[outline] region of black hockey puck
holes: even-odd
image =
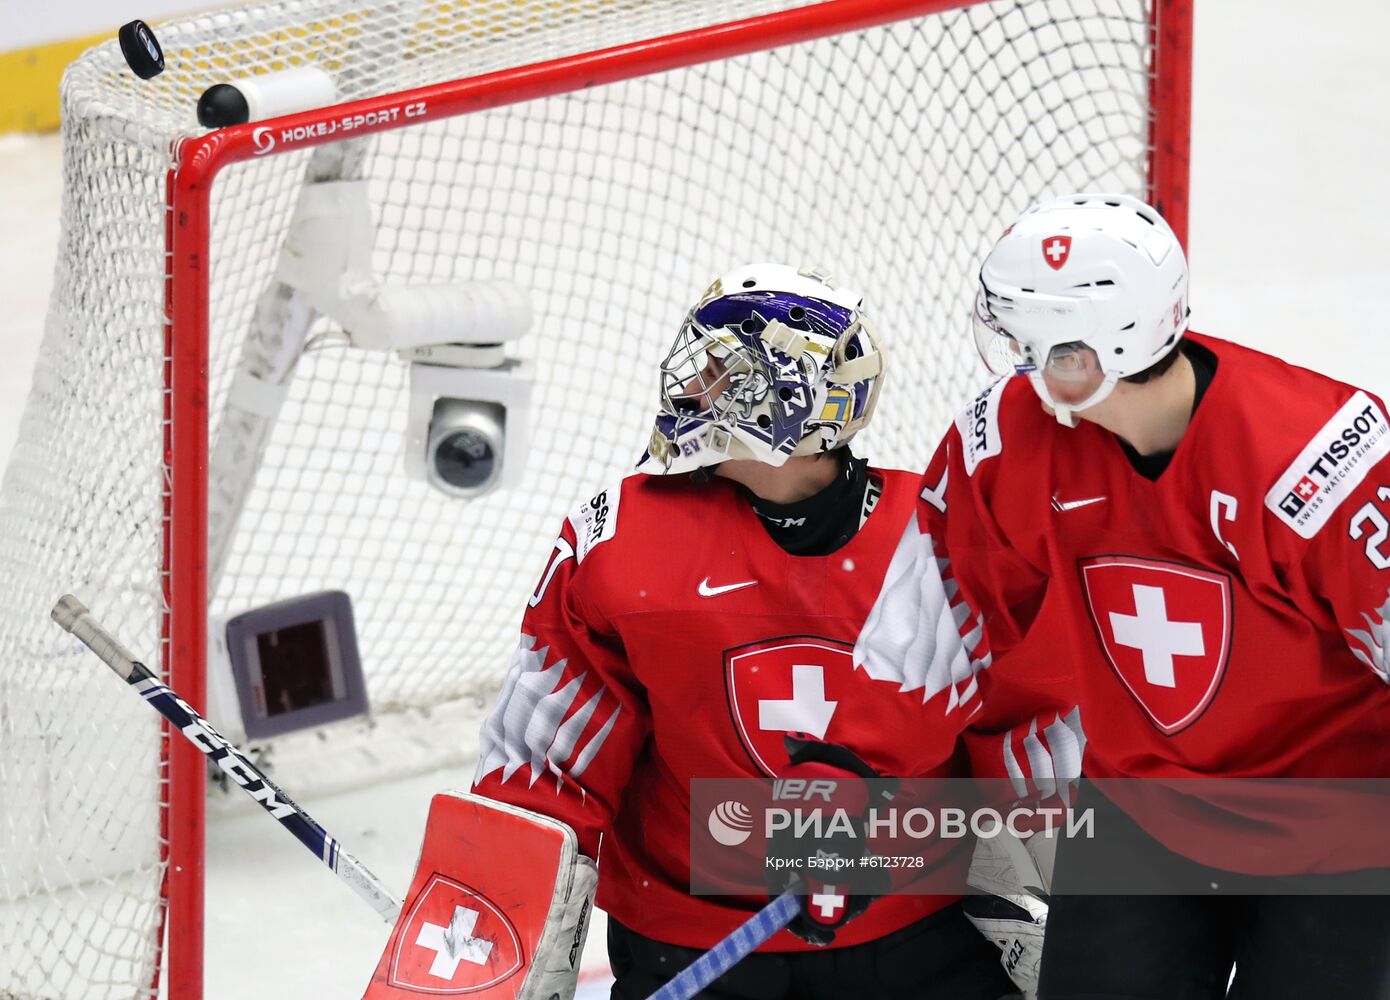
[[[247,123],[250,116],[248,104],[245,97],[237,87],[227,84],[216,84],[205,91],[199,99],[197,107],[197,117],[200,124],[208,128],[218,128]]]
[[[120,46],[125,59],[132,70],[140,79],[148,80],[158,75],[165,69],[165,61],[162,49],[151,28],[142,20],[134,20],[120,27],[118,35]]]

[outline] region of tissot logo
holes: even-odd
[[[976,450],[983,451],[987,444],[987,425],[986,415],[988,407],[988,399],[982,395],[975,400],[973,406],[972,445]]]
[[[1291,515],[1297,514],[1322,488],[1309,477],[1305,476],[1296,484],[1294,488],[1279,504],[1280,509]]]
[[[1279,509],[1291,517],[1297,515],[1302,510],[1305,505],[1305,501],[1300,498],[1297,494],[1291,492],[1280,501],[1279,505]]]
[[[590,531],[591,542],[602,535],[609,512],[607,491],[590,500],[590,506],[593,512],[593,518]]]
[[[569,517],[576,536],[576,558],[580,563],[594,547],[615,536],[621,497],[621,484],[615,484],[579,506]]]
[[[1372,467],[1390,452],[1390,423],[1376,401],[1363,392],[1356,392],[1314,436],[1266,495],[1266,505],[1302,537],[1311,538],[1325,524],[1342,500],[1361,482]]]
[[[979,462],[1002,452],[1002,442],[999,430],[998,413],[1005,382],[1001,379],[976,397],[972,402],[957,418],[956,425],[964,446],[964,457],[967,473],[972,476]]]

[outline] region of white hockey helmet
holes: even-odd
[[[1074,413],[1103,401],[1119,380],[1148,369],[1174,349],[1188,327],[1188,270],[1183,250],[1171,228],[1155,209],[1130,195],[1092,194],[1067,195],[1032,207],[1004,233],[983,262],[974,316],[976,346],[990,371],[1000,375],[1027,374],[1040,398],[1054,410],[1060,423],[1074,425]]]
[[[822,270],[762,262],[738,268],[715,281],[690,311],[661,366],[661,405],[648,446],[636,468],[652,475],[684,473],[732,459],[749,459],[780,467],[789,457],[828,451],[844,444],[870,420],[882,380],[884,357],[858,293],[840,287]]]

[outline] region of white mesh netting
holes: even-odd
[[[822,263],[866,294],[891,358],[876,422],[855,445],[879,464],[919,467],[980,376],[967,330],[975,267],[1006,221],[1039,195],[1089,187],[1145,193],[1150,45],[1146,0],[1003,1],[356,140],[332,169],[368,180],[375,219],[374,268],[389,283],[507,278],[529,291],[537,322],[513,352],[538,366],[532,439],[522,486],[467,503],[446,498],[403,474],[407,366],[393,355],[355,350],[319,319],[248,493],[208,610],[216,617],[321,588],[351,593],[371,701],[381,717],[489,695],[507,663],[519,617],[565,511],[636,460],[656,404],[656,366],[688,307],[716,274],[753,259]],[[0,996],[123,997],[144,996],[153,978],[161,893],[158,718],[48,622],[48,610],[63,591],[77,592],[124,643],[156,665],[160,646],[165,188],[172,140],[199,132],[193,110],[204,88],[229,77],[312,63],[336,77],[341,101],[352,100],[795,6],[771,0],[552,0],[548,2],[286,0],[161,26],[169,70],[149,83],[133,78],[112,42],[85,54],[66,77],[64,236],[42,357],[0,501],[0,948]],[[212,195],[210,437],[218,441],[225,399],[267,287],[305,174],[326,162],[305,151],[261,158],[224,171]],[[477,733],[458,730],[433,749],[441,757],[469,752]]]

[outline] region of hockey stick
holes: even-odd
[[[95,620],[88,610],[74,596],[64,595],[51,612],[54,620],[89,648],[230,777],[381,915],[389,923],[394,923],[402,907],[367,868],[340,846],[338,842],[179,696],[159,680]]]
[[[713,982],[790,922],[800,910],[800,902],[794,887],[779,895],[648,998],[648,1000],[688,1000]]]

